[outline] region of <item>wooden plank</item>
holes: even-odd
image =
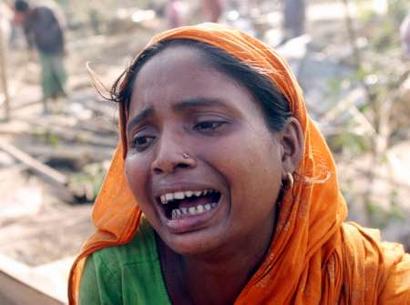
[[[72,145],[67,144],[63,143],[61,144],[59,143],[56,147],[50,148],[50,146],[33,143],[35,144],[29,143],[21,147],[24,151],[33,156],[38,156],[43,160],[48,160],[57,159],[68,160],[80,167],[86,164],[108,160],[112,159],[113,148],[107,147],[94,147],[90,145],[76,145],[74,150]]]
[[[34,170],[42,174],[53,181],[58,183],[58,184],[66,186],[68,183],[68,178],[56,170],[42,163],[34,158],[28,154],[22,151],[13,145],[4,141],[0,141],[0,149],[6,152],[19,161],[25,164]]]
[[[2,271],[0,271],[0,305],[40,305],[38,304],[46,305],[63,305],[64,303],[57,300],[26,284],[21,282],[13,277]]]
[[[57,299],[57,297],[53,296],[53,292],[48,290],[52,289],[53,285],[52,280],[40,274],[33,268],[0,254],[0,305],[63,305],[65,301]]]
[[[47,130],[50,134],[54,134],[62,138],[67,141],[91,144],[97,146],[109,147],[114,148],[117,142],[111,137],[103,136],[86,131],[79,130],[74,127],[67,127],[59,126],[51,124],[45,117],[42,121],[28,118],[24,120],[29,123],[33,126],[38,126]]]

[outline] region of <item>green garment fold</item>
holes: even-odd
[[[151,304],[160,305],[171,305],[161,270],[160,260],[155,240],[155,234],[153,230],[147,222],[143,221],[140,226],[139,231],[131,242],[125,245],[108,248],[95,252],[87,259],[80,283],[79,305],[147,305]]]

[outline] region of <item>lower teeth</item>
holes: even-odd
[[[171,215],[172,219],[177,219],[183,216],[188,215],[197,215],[202,214],[216,207],[218,203],[206,203],[208,204],[193,206],[188,208],[182,207],[184,208],[179,208],[173,209]]]

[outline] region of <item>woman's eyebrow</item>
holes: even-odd
[[[127,126],[127,132],[131,132],[130,131],[134,126],[138,125],[141,121],[145,120],[149,117],[154,115],[154,109],[151,107],[150,107],[143,110],[132,118],[128,123]]]
[[[213,107],[217,106],[218,107],[228,108],[227,105],[220,100],[218,99],[202,97],[193,97],[195,98],[191,98],[185,99],[180,102],[176,104],[172,107],[174,111],[179,112],[181,112],[192,108]]]

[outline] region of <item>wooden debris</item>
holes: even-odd
[[[86,145],[76,144],[75,149],[71,145],[63,143],[59,144],[52,149],[47,145],[33,143],[29,143],[21,146],[23,150],[34,157],[38,157],[44,160],[65,160],[70,161],[70,163],[74,165],[74,169],[79,169],[86,164],[98,162],[111,159],[113,153],[113,149],[108,147],[99,147],[97,148],[92,145]]]
[[[35,273],[27,266],[2,255],[0,255],[0,303],[3,305],[36,305],[40,304],[45,305],[63,305],[64,302],[55,298],[49,290],[50,284],[48,279]]]
[[[115,147],[116,141],[109,137],[102,136],[88,131],[80,130],[74,127],[70,128],[63,126],[59,126],[55,124],[51,124],[47,119],[37,120],[25,119],[34,126],[41,127],[48,131],[47,133],[55,135],[62,138],[67,141],[79,143],[85,143],[92,144],[98,146]]]
[[[35,305],[39,304],[48,305],[63,305],[64,303],[57,300],[26,284],[2,271],[0,271],[0,301],[2,305]]]
[[[40,173],[58,184],[66,186],[68,183],[67,177],[56,170],[42,163],[34,158],[28,154],[22,151],[13,145],[4,141],[0,141],[0,149],[6,152],[12,156],[19,161],[25,164],[34,170]]]

